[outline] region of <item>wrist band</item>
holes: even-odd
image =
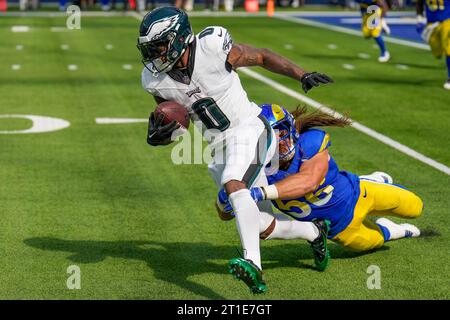
[[[264,194],[265,200],[273,200],[278,199],[278,191],[275,185],[267,185],[269,186],[265,186],[261,187],[262,190]]]

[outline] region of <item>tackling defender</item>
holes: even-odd
[[[405,218],[415,218],[421,215],[423,207],[422,200],[416,195],[403,187],[393,184],[392,178],[387,174],[379,172],[359,177],[351,172],[341,171],[329,153],[330,139],[326,132],[312,128],[320,126],[345,126],[349,124],[346,119],[336,119],[325,114],[317,113],[305,115],[305,109],[297,110],[295,118],[283,108],[277,105],[262,105],[263,113],[273,128],[279,131],[280,171],[268,177],[270,185],[253,187],[250,192],[255,201],[271,200],[274,206],[291,218],[302,221],[310,221],[317,218],[330,220],[331,226],[328,237],[339,244],[357,251],[366,251],[381,247],[386,241],[403,238],[420,236],[420,230],[412,224],[397,224],[385,218],[380,218],[374,223],[367,216],[391,216]]]
[[[390,29],[387,24],[384,18],[388,10],[388,7],[384,0],[356,0],[356,2],[360,3],[360,9],[362,16],[362,32],[364,37],[368,39],[372,37],[380,48],[380,55],[378,61],[382,63],[388,62],[390,59],[390,54],[387,50],[382,36],[382,32],[383,30],[386,34],[390,34]],[[375,15],[379,17],[378,23],[374,26],[372,26],[371,19],[375,22],[378,20],[373,19],[372,15]],[[379,7],[374,11],[376,12],[367,11],[371,6],[375,6]]]
[[[416,5],[417,17],[417,30],[421,35],[425,42],[429,43],[432,53],[435,57],[440,59],[445,54],[448,74],[447,80],[444,84],[445,90],[450,90],[450,0],[432,0],[426,1],[422,0],[418,0]],[[426,19],[423,14],[424,8],[425,3],[426,15]]]
[[[149,12],[142,20],[137,46],[141,53],[145,67],[142,73],[142,84],[145,90],[154,96],[157,103],[171,100],[185,106],[193,122],[203,134],[214,154],[212,162],[209,166],[210,173],[218,186],[224,186],[237,218],[237,226],[244,252],[244,259],[238,260],[233,272],[250,283],[254,283],[255,292],[266,291],[265,284],[258,280],[262,278],[259,242],[259,208],[250,195],[249,188],[255,185],[267,185],[267,179],[262,169],[270,160],[275,151],[274,133],[264,117],[260,115],[261,109],[248,99],[235,70],[240,67],[260,66],[270,71],[290,77],[300,82],[305,92],[317,85],[333,82],[328,76],[314,72],[307,72],[287,59],[267,49],[260,49],[247,45],[234,43],[228,31],[221,27],[208,27],[194,37],[186,12],[173,7],[162,7]],[[153,146],[170,144],[172,133],[180,126],[175,121],[162,126],[162,118],[150,113],[147,142]],[[309,229],[317,238],[321,232],[313,224],[308,224]],[[298,224],[296,228],[302,228],[307,224]]]

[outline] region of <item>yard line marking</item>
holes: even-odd
[[[113,49],[113,45],[111,44],[107,44],[105,47],[106,50],[112,50]]]
[[[286,44],[285,43],[284,48],[288,50],[292,50],[293,49],[293,45],[291,44]]]
[[[148,119],[127,118],[96,118],[95,121],[98,124],[117,124],[136,123],[147,123]]]
[[[408,65],[400,64],[396,64],[396,68],[402,70],[408,70],[409,68],[409,66]]]
[[[30,28],[27,26],[12,26],[11,29],[12,32],[29,32]]]
[[[69,66],[67,67],[69,71],[74,71],[78,70],[78,66],[74,64],[69,64],[71,65],[67,65]]]
[[[302,18],[296,18],[283,14],[275,14],[274,17],[282,20],[289,21],[294,23],[306,25],[320,28],[339,32],[357,36],[362,36],[362,32],[357,30],[352,29],[328,24],[320,22],[310,20]],[[416,48],[426,50],[430,50],[429,45],[401,39],[385,36],[384,39],[387,42]]]
[[[132,70],[132,65],[128,64],[123,64],[122,67],[124,70]]]
[[[358,53],[358,54],[357,56],[362,59],[369,59],[370,57],[370,55],[365,53]]]
[[[382,134],[359,123],[349,119],[352,123],[351,126],[357,130],[399,151],[436,169],[450,176],[450,168],[445,165],[434,160],[400,143]],[[323,112],[335,117],[342,117],[341,114],[312,99],[305,96],[277,82],[247,68],[241,68],[238,70],[251,77],[262,82],[278,91],[288,95],[291,97],[301,101],[314,108],[319,109]]]
[[[350,70],[354,70],[355,68],[355,66],[351,64],[344,64],[341,66],[345,69]]]
[[[337,45],[335,44],[328,44],[328,49],[332,50],[336,50],[337,49]]]
[[[21,65],[19,64],[13,64],[12,66],[11,64],[11,69],[14,70],[20,70],[21,69]]]
[[[69,50],[69,45],[67,44],[62,44],[61,47],[62,50]]]
[[[19,51],[23,49],[24,47],[25,46],[18,44],[20,45],[16,45],[16,50],[20,50]]]
[[[49,132],[60,130],[64,129],[70,126],[70,122],[62,119],[50,117],[34,115],[5,115],[0,115],[0,119],[3,118],[16,118],[27,119],[33,122],[31,128],[23,130],[1,130],[0,134],[31,134]]]

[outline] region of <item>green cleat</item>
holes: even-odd
[[[328,220],[324,220],[314,219],[312,222],[315,224],[319,231],[319,235],[314,241],[310,242],[308,241],[310,244],[314,254],[314,260],[316,268],[320,271],[324,271],[329,265],[330,255],[327,244],[327,239],[328,233],[330,229],[330,223]]]
[[[267,286],[263,278],[263,272],[250,260],[242,258],[233,258],[229,263],[228,268],[228,272],[233,275],[235,279],[242,280],[248,286],[253,294],[258,294],[263,293],[267,291]]]

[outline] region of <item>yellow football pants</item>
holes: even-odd
[[[354,216],[349,226],[333,238],[332,240],[346,247],[359,251],[365,251],[381,247],[384,243],[384,237],[380,228],[366,217],[369,215],[384,216],[392,216],[406,218],[415,218],[421,215],[423,207],[423,203],[421,199],[412,192],[390,184],[371,182],[373,181],[360,180],[360,195],[354,210]]]
[[[442,57],[443,55],[450,56],[450,19],[447,19],[439,24],[434,30],[431,35],[429,40],[429,44],[433,55],[438,58]]]
[[[366,39],[371,37],[375,38],[379,37],[382,31],[382,27],[380,22],[375,27],[371,28],[370,27],[369,18],[373,15],[377,14],[380,18],[381,16],[381,9],[377,9],[376,13],[369,14],[367,13],[362,15],[362,31],[363,35]]]

